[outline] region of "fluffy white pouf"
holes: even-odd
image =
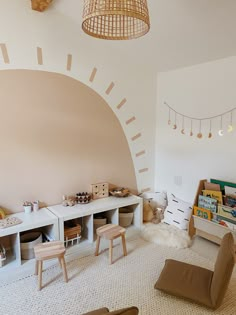
[[[185,248],[190,246],[191,242],[191,240],[189,236],[187,231],[182,230],[174,226],[168,225],[164,223],[156,224],[150,223],[146,223],[142,231],[142,237],[147,241],[149,241],[155,243],[159,245],[163,245],[171,247],[180,248]]]

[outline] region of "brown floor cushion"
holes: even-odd
[[[110,312],[109,311],[107,308],[104,308],[89,312],[82,315],[101,315],[105,314],[120,315],[138,315],[139,310],[138,309],[137,307],[131,306],[133,307],[125,308],[118,310]]]
[[[227,233],[223,238],[221,244],[215,265],[214,272],[210,270],[193,265],[171,259],[167,259],[164,267],[159,278],[154,287],[167,293],[181,297],[186,298],[214,309],[218,308],[221,304],[227,289],[235,263],[235,258],[234,239],[232,233]]]
[[[182,262],[170,259],[167,259],[164,267],[159,278],[154,287],[158,289],[177,296],[195,300],[196,302],[207,305],[207,306],[211,306],[210,290],[213,273],[212,271],[196,266],[192,265]]]

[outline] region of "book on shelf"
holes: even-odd
[[[204,188],[205,190],[220,191],[221,189],[220,190],[220,185],[215,183],[208,182],[204,182]]]
[[[207,209],[215,213],[217,212],[217,200],[213,198],[201,195],[199,195],[198,200],[198,207]]]
[[[203,196],[209,197],[217,200],[218,203],[221,204],[223,203],[222,194],[222,192],[220,191],[204,190],[202,190]]]
[[[212,218],[212,212],[210,210],[198,207],[199,206],[194,206],[194,215],[195,215],[202,218],[209,220],[213,219]]]
[[[236,188],[227,186],[225,186],[225,195],[227,195],[234,196],[236,199]]]
[[[236,208],[236,196],[230,195],[226,195],[228,196],[224,196],[224,204],[227,206],[232,208]]]
[[[231,220],[230,222],[235,223],[236,225],[236,209],[234,209],[225,205],[223,205],[219,204],[218,207],[218,215],[222,216]]]

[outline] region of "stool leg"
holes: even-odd
[[[100,236],[97,236],[96,245],[95,256],[98,256],[99,254],[100,239]]]
[[[110,240],[109,255],[109,263],[112,264],[112,260],[113,248],[113,240]]]
[[[36,260],[35,263],[35,275],[38,275],[38,260]]]
[[[61,259],[62,258],[58,257],[59,265],[60,263],[60,267],[62,270],[62,264]]]
[[[122,234],[121,237],[122,238],[123,252],[124,256],[128,256],[127,255],[126,243],[125,234]]]
[[[68,277],[66,267],[64,256],[64,254],[60,259],[62,267],[64,279],[65,282],[68,282]]]
[[[43,262],[41,259],[39,262],[38,260],[38,290],[41,290],[42,286],[42,276]]]

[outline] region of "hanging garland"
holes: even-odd
[[[178,129],[177,122],[177,116],[178,116],[182,117],[182,121],[181,134],[185,135],[186,134],[185,127],[185,123],[186,119],[190,120],[190,131],[189,135],[192,136],[194,135],[193,130],[193,121],[195,121],[199,123],[199,128],[198,132],[196,136],[200,139],[203,138],[202,129],[202,121],[209,121],[209,127],[208,138],[212,138],[213,137],[212,130],[212,120],[213,120],[220,117],[220,127],[218,131],[218,136],[222,136],[224,135],[223,124],[223,116],[230,114],[230,117],[229,122],[227,127],[227,131],[230,133],[234,130],[233,123],[233,112],[236,108],[236,107],[230,110],[224,112],[218,115],[200,118],[197,118],[185,115],[178,112],[171,107],[168,103],[164,102],[164,103],[168,108],[169,112],[168,119],[168,125],[171,125],[174,130]],[[174,118],[173,125],[172,126],[171,116],[172,113],[174,113]]]

